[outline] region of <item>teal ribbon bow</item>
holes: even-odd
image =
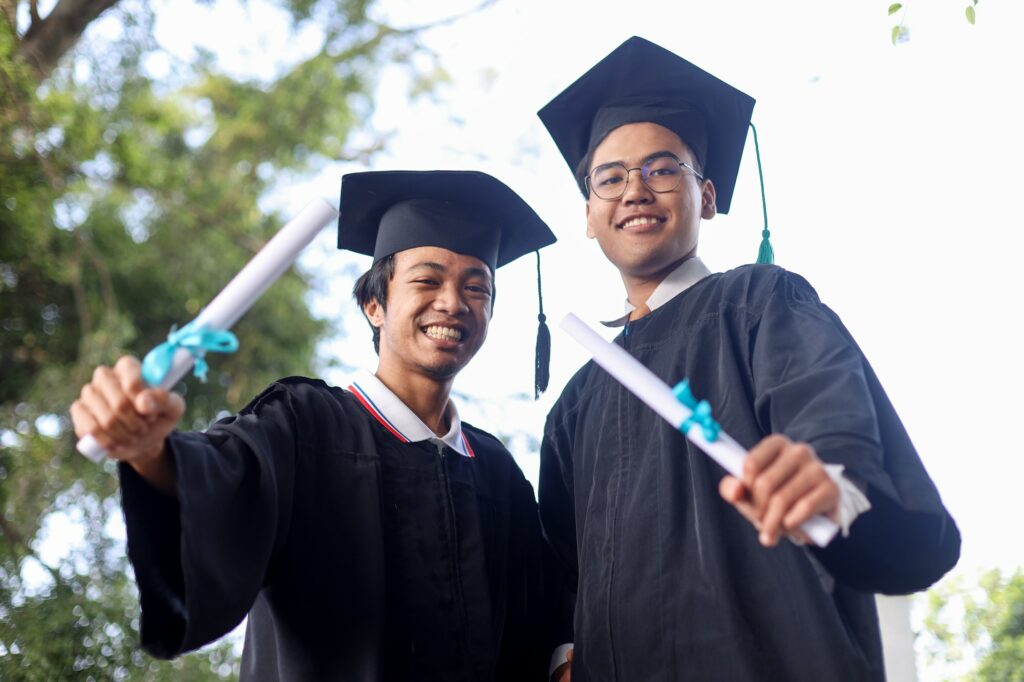
[[[208,366],[205,360],[206,352],[232,353],[240,347],[237,337],[228,330],[211,330],[197,327],[194,320],[180,329],[172,328],[166,341],[151,350],[145,357],[142,364],[142,376],[148,385],[157,386],[161,384],[172,366],[174,354],[178,348],[183,348],[192,354],[194,361],[194,375],[204,384],[207,378]]]
[[[677,400],[691,410],[691,415],[680,425],[679,430],[686,435],[694,425],[701,427],[705,440],[712,443],[716,440],[721,430],[720,426],[713,418],[710,404],[705,400],[697,401],[690,388],[688,381],[684,379],[673,388],[673,393]]]

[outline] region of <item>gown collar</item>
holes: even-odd
[[[403,442],[418,442],[429,441],[434,444],[448,446],[463,456],[473,458],[475,454],[463,432],[460,419],[453,401],[449,399],[446,409],[446,414],[450,427],[448,433],[440,438],[389,389],[374,374],[362,369],[350,383],[347,389],[354,395],[364,408],[394,436]]]
[[[708,276],[712,273],[698,257],[693,257],[684,261],[664,278],[645,303],[652,312],[676,296]],[[622,327],[628,322],[630,314],[636,307],[626,299],[625,304],[625,314],[619,318],[602,322],[605,327]]]

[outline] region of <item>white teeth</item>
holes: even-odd
[[[430,337],[444,340],[455,341],[460,341],[462,337],[462,332],[457,329],[450,328],[434,325],[425,328],[425,333]]]
[[[628,220],[621,224],[621,228],[625,228],[657,224],[661,222],[660,218],[652,217],[636,217]]]

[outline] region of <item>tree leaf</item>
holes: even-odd
[[[900,27],[901,26],[897,25],[893,27],[891,36],[892,42],[894,46],[896,45],[900,34]]]
[[[968,22],[973,25],[975,24],[975,10],[973,5],[966,8],[966,17]]]
[[[888,15],[892,15],[902,9],[902,3],[894,3],[889,6],[888,11]]]

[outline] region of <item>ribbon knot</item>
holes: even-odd
[[[180,329],[172,328],[166,341],[151,350],[145,357],[142,364],[142,376],[148,385],[157,386],[163,382],[171,368],[176,350],[182,348],[188,351],[194,358],[194,375],[205,384],[207,377],[208,365],[205,359],[206,352],[232,353],[240,347],[237,337],[228,330],[213,330],[197,327],[194,320]]]
[[[697,401],[690,388],[688,380],[684,380],[673,387],[673,393],[679,402],[691,409],[691,415],[680,425],[679,430],[685,434],[695,425],[701,427],[705,440],[712,443],[716,440],[721,430],[720,426],[713,418],[712,411],[709,403],[705,400]]]

